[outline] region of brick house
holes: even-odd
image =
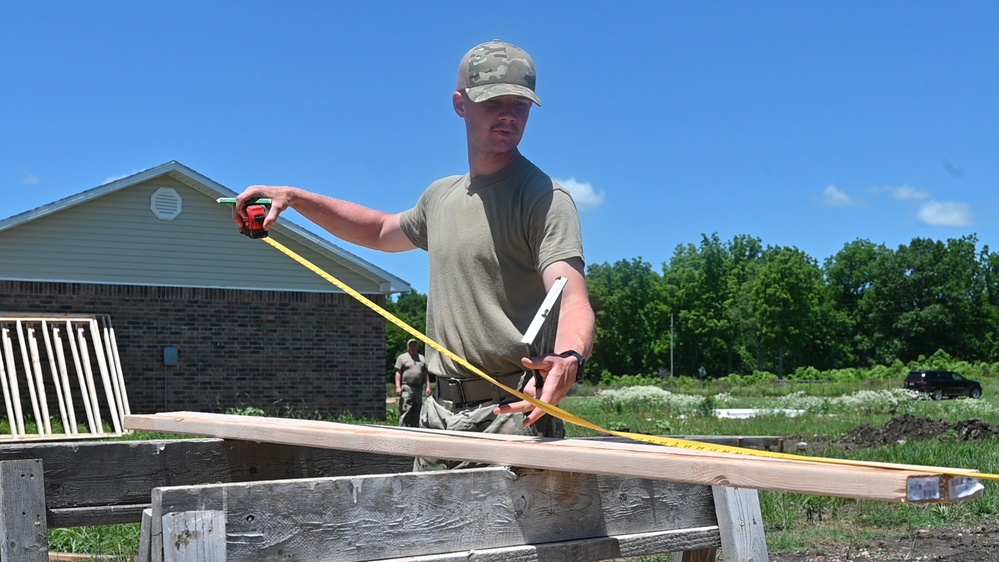
[[[132,413],[187,410],[216,411],[251,406],[273,413],[338,414],[347,411],[358,417],[381,418],[385,415],[385,319],[266,243],[238,235],[227,206],[216,203],[217,197],[232,197],[236,193],[180,163],[173,161],[0,221],[0,312],[43,314],[109,314],[116,335]],[[411,290],[404,281],[283,218],[270,236],[382,306],[389,294]],[[168,365],[167,348],[177,349],[175,365]]]

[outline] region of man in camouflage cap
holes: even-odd
[[[399,426],[412,427],[419,427],[419,415],[423,400],[423,392],[429,394],[432,387],[424,355],[419,353],[419,344],[418,340],[411,338],[407,341],[407,351],[398,356],[395,363],[395,384],[400,415]]]
[[[496,40],[475,47],[467,53],[460,63],[457,90],[466,92],[473,102],[481,102],[493,97],[504,95],[512,95],[527,98],[540,107],[541,102],[535,92],[537,71],[533,60],[526,52],[515,46]]]
[[[462,59],[452,100],[454,112],[465,121],[469,173],[437,180],[424,191],[414,207],[400,213],[387,213],[292,187],[251,186],[237,197],[235,222],[241,222],[246,200],[268,196],[273,202],[263,226],[268,230],[286,208],[292,207],[340,239],[389,253],[421,248],[429,253],[430,271],[426,335],[507,386],[515,387],[550,404],[559,404],[582,374],[584,362],[591,352],[595,320],[586,289],[581,227],[571,195],[518,151],[532,107],[541,103],[536,93],[537,72],[533,59],[521,48],[496,40],[473,47]],[[420,426],[439,429],[564,437],[563,424],[525,401],[519,401],[429,346],[426,355],[428,371],[437,378],[432,397],[423,403]],[[566,277],[554,353],[528,358],[520,340],[554,282]],[[419,470],[465,467],[470,463],[419,458],[414,467]],[[537,386],[532,371],[540,372],[543,383]]]

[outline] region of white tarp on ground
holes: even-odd
[[[718,418],[725,419],[744,419],[761,415],[783,415],[787,417],[796,417],[804,413],[804,410],[796,409],[779,409],[730,408],[726,409],[716,409],[715,414]]]

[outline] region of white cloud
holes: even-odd
[[[571,177],[567,180],[555,180],[570,192],[579,210],[584,211],[595,209],[603,203],[605,196],[603,191],[597,193],[589,182],[580,182]]]
[[[905,185],[897,187],[889,187],[883,188],[890,193],[895,199],[903,201],[916,201],[928,199],[930,197],[930,193],[924,189],[920,189]]]
[[[850,206],[854,204],[854,202],[849,195],[835,185],[829,185],[823,192],[823,205],[830,207],[839,207]]]
[[[970,207],[967,203],[948,202],[928,201],[922,205],[917,215],[920,221],[932,226],[963,227],[970,226],[973,222],[973,215]]]
[[[123,174],[125,175],[111,176],[110,176],[104,179],[103,183],[100,185],[105,185],[132,175],[133,174]]]
[[[26,173],[22,180],[22,185],[28,186],[31,185],[35,185],[39,183],[40,179],[36,176],[30,173]]]

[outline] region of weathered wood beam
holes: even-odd
[[[162,518],[162,530],[165,544],[170,546],[164,550],[164,562],[223,562],[227,561],[226,545],[225,514],[221,511],[198,510],[189,512],[165,514]]]
[[[352,425],[329,422],[186,412],[126,416],[125,427],[131,429],[210,436],[261,442],[279,443],[406,456],[430,456],[490,464],[673,481],[704,485],[723,486],[892,502],[913,501],[908,487],[912,479],[924,486],[937,486],[936,501],[952,501],[947,492],[950,476],[928,472],[890,468],[849,466],[698,451],[637,443],[591,442],[577,439],[553,440],[516,436],[456,432],[396,427]],[[965,498],[978,497],[980,491]],[[919,500],[929,496],[921,492]]]
[[[709,487],[661,481],[499,467],[433,473],[413,473],[157,488],[153,492],[151,541],[155,553],[160,543],[165,553],[172,545],[165,527],[156,522],[171,514],[218,510],[224,514],[228,561],[289,559],[346,562],[473,551],[514,548],[474,560],[510,560],[516,550],[532,544],[534,549],[560,542],[559,558],[566,561],[619,558],[630,551],[639,554],[677,550],[709,549],[721,545],[712,491]],[[643,535],[642,539],[623,543],[607,539]],[[584,547],[600,547],[599,557],[581,552]],[[566,545],[566,541],[581,541],[576,545]],[[529,556],[531,547],[520,553]],[[623,552],[617,549],[630,543]]]
[[[298,478],[406,472],[412,469],[411,460],[395,456],[275,444],[263,444],[215,439],[166,440],[7,444],[0,447],[0,461],[37,459],[44,462],[45,489],[44,494],[48,527],[55,528],[139,522],[143,508],[149,507],[152,488],[159,486],[175,486],[213,482],[238,482]]]
[[[674,555],[683,557],[683,562],[714,562],[716,555],[715,549],[706,546],[716,544],[717,527],[643,533],[532,545],[525,545],[492,549],[479,549],[443,554],[387,559],[378,562],[593,562],[643,556],[653,553],[688,550]]]
[[[45,524],[44,484],[42,462],[38,460],[13,460],[0,462],[0,559],[7,561],[32,562],[48,561],[48,543]]]

